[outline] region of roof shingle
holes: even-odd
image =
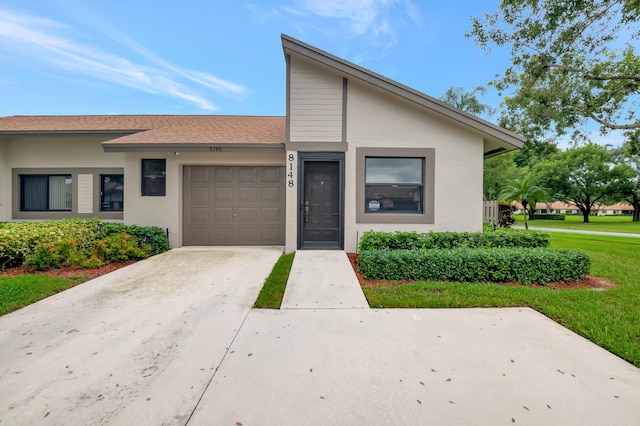
[[[0,134],[5,133],[87,133],[98,132],[131,133],[103,143],[106,145],[149,144],[246,144],[285,144],[286,132],[285,116],[241,116],[169,115],[116,115],[88,116],[22,116],[0,117]]]

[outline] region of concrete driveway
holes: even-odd
[[[185,424],[204,392],[247,315],[267,275],[282,252],[281,248],[236,248],[232,249],[178,249],[159,255],[91,281],[0,318],[0,425],[47,424],[51,425],[142,424],[146,425]]]
[[[281,250],[266,249],[175,250],[120,270],[0,318],[0,425],[6,425],[236,425],[463,425],[637,425],[640,413],[640,370],[529,308],[485,309],[371,309],[362,305],[359,287],[345,253],[297,252],[285,297],[288,307],[282,310],[249,310]]]

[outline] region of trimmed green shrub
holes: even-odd
[[[143,259],[149,257],[151,252],[151,247],[147,244],[140,244],[136,237],[126,233],[121,232],[98,240],[94,244],[92,250],[93,254],[100,260],[106,263],[110,263],[124,261],[134,259]]]
[[[84,250],[89,248],[98,235],[98,231],[101,221],[97,219],[64,219],[41,222],[6,223],[0,229],[0,268],[8,266],[21,265],[27,256],[34,252],[39,245],[44,244],[57,243],[63,240],[74,241],[79,250]]]
[[[67,267],[79,266],[85,268],[97,268],[102,266],[106,263],[85,249],[79,249],[75,242],[71,240],[63,240],[56,243],[45,243],[38,245],[34,251],[25,258],[23,265],[29,270],[35,270],[39,271]]]
[[[419,234],[415,232],[394,232],[396,233],[368,231],[364,233],[359,242],[359,251],[382,250],[412,250],[435,249],[447,249],[463,247],[474,248],[544,248],[549,246],[551,236],[547,233],[510,230],[497,230],[493,232],[484,233],[480,232],[434,232]]]
[[[150,255],[155,255],[169,250],[170,248],[166,232],[162,228],[155,226],[146,227],[135,225],[126,225],[119,223],[104,223],[101,227],[100,233],[102,237],[106,237],[123,232],[134,236],[139,240],[141,244],[148,244],[151,248]]]
[[[534,218],[530,220],[557,220],[564,221],[566,216],[565,214],[535,214]]]
[[[524,284],[582,280],[589,271],[590,261],[588,255],[581,252],[538,248],[501,248],[483,249],[458,248],[449,250],[374,250],[360,252],[358,259],[358,270],[368,279],[379,279],[395,281],[404,280],[477,282],[518,282]]]

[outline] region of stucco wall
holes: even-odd
[[[6,141],[0,140],[0,222],[10,220],[10,204],[11,198],[10,194],[11,188],[10,181],[11,183],[11,176],[10,169],[7,164]]]
[[[184,166],[197,165],[254,166],[284,165],[285,153],[281,148],[270,148],[262,149],[258,148],[238,149],[229,148],[225,152],[165,152],[127,153],[125,160],[125,195],[126,205],[124,215],[124,222],[144,226],[158,226],[169,230],[170,243],[173,248],[182,246],[183,172]],[[141,159],[166,158],[166,196],[162,197],[141,196]]]
[[[124,163],[124,153],[105,153],[100,143],[114,137],[102,135],[91,136],[69,135],[59,136],[40,136],[15,138],[7,142],[5,154],[10,168],[32,168],[41,167],[45,168],[60,167],[122,167]]]
[[[98,185],[98,173],[107,171],[122,170],[124,163],[124,153],[105,153],[100,143],[114,137],[114,135],[54,135],[40,136],[17,136],[0,142],[1,149],[0,162],[0,175],[2,179],[0,198],[0,220],[16,219],[21,220],[55,218],[74,216],[91,217],[97,215],[109,220],[117,220],[120,215],[112,213],[99,213],[97,195],[93,187]],[[74,211],[69,213],[65,212],[27,213],[19,212],[18,197],[12,191],[17,191],[18,183],[14,182],[13,169],[21,169],[28,170],[32,173],[42,169],[49,173],[53,170],[65,170],[70,173],[83,169],[84,177],[92,180],[85,186],[92,191],[81,191],[78,180],[74,182]],[[75,179],[79,180],[80,174]]]
[[[393,231],[478,231],[482,229],[482,186],[483,138],[411,102],[367,84],[350,79],[348,87],[347,110],[347,138],[349,149],[346,154],[345,201],[345,251],[355,251],[358,237],[368,230]],[[425,148],[435,148],[434,209],[434,224],[396,224],[356,223],[356,208],[363,208],[361,200],[356,200],[356,147]]]

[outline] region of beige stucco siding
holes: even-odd
[[[3,183],[1,191],[6,191],[10,194],[0,193],[0,198],[7,201],[0,201],[0,220],[30,220],[53,219],[71,216],[90,217],[96,215],[108,220],[119,220],[121,215],[117,213],[100,213],[98,207],[99,201],[95,186],[99,184],[98,173],[121,171],[124,165],[124,153],[105,153],[100,142],[111,139],[114,135],[24,135],[5,139],[0,145],[2,150],[0,164],[0,175]],[[19,212],[19,196],[12,191],[18,191],[18,183],[12,180],[17,179],[13,171],[26,170],[30,173],[38,173],[41,168],[46,173],[76,173],[73,198],[73,212]]]
[[[183,170],[184,166],[195,165],[260,166],[284,166],[285,160],[285,151],[280,148],[269,148],[265,149],[255,148],[240,149],[228,148],[225,152],[167,152],[127,153],[125,161],[125,201],[124,222],[144,226],[158,226],[169,231],[170,243],[172,247],[180,247],[182,243],[182,226],[183,200],[182,196]],[[141,159],[166,158],[166,196],[141,196]]]
[[[0,222],[10,220],[11,185],[9,183],[11,180],[11,176],[10,167],[8,167],[6,149],[7,142],[0,140]]]
[[[26,137],[14,138],[6,143],[6,157],[10,168],[25,168],[94,167],[123,167],[124,153],[105,153],[100,143],[113,137],[102,135],[91,136],[83,135],[59,135],[61,136],[33,137]]]
[[[393,231],[478,231],[482,229],[482,178],[483,138],[412,103],[399,97],[366,84],[349,80],[347,107],[347,138],[349,149],[346,154],[345,201],[345,251],[355,251],[358,237],[368,230]],[[424,202],[434,202],[434,224],[394,224],[356,223],[356,209],[361,208],[362,200],[356,200],[356,147],[405,148],[434,148],[435,156],[434,198]]]
[[[290,124],[290,140],[297,142],[316,142],[320,141],[337,142],[342,141],[342,77],[332,72],[327,68],[313,65],[298,57],[292,57],[290,61],[290,95],[289,102]]]

